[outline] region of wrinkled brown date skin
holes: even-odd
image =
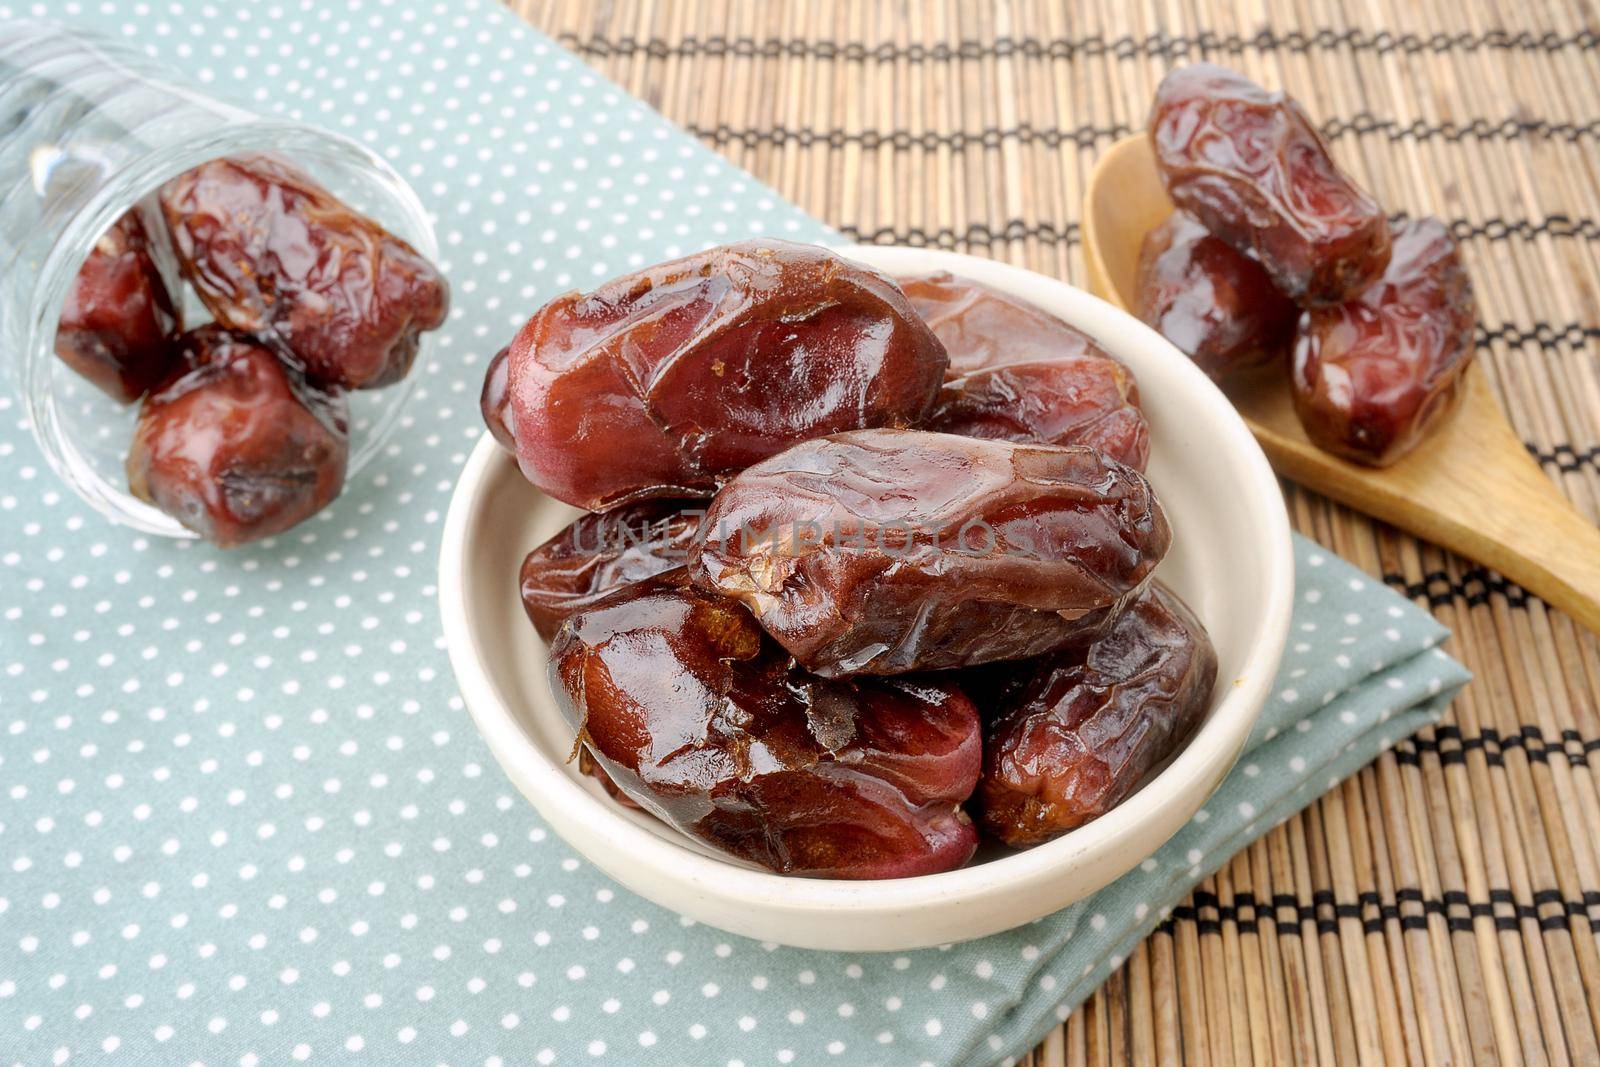
[[[884,674],[951,668],[1034,656],[1100,635],[1141,588],[1170,545],[1170,527],[1144,476],[1091,448],[1026,445],[914,431],[855,431],[804,443],[735,477],[715,496],[702,523],[702,542],[690,564],[697,581],[746,603],[772,635],[806,668],[823,675]]]
[[[1412,450],[1453,407],[1473,354],[1475,310],[1471,284],[1453,240],[1440,220],[1422,217],[1395,227],[1394,254],[1382,279],[1347,303],[1303,313],[1290,369],[1295,406],[1305,431],[1320,448],[1359,463],[1385,467]]]
[[[617,588],[684,565],[704,513],[703,506],[691,508],[677,502],[647,501],[609,511],[582,516],[555,536],[530,552],[521,566],[519,579],[522,603],[536,630],[546,642],[553,640],[562,622]]]
[[[1199,222],[1185,212],[1175,211],[1160,225],[1147,233],[1142,244],[1136,280],[1134,313],[1188,355],[1214,380],[1282,359],[1292,341],[1299,308],[1276,289],[1261,265],[1209,233]]]
[[[281,532],[320,510],[340,493],[346,467],[348,410],[343,395],[313,387],[258,341],[210,325],[182,336],[179,368],[145,397],[126,464],[130,490],[211,542],[226,548]]]
[[[118,402],[129,403],[136,400],[167,375],[176,357],[175,337],[181,330],[181,317],[154,258],[149,235],[136,208],[126,213],[102,236],[79,271],[64,304],[55,339],[55,351],[62,360]]]
[[[766,239],[721,247],[615,279],[590,294],[566,293],[539,310],[512,341],[509,361],[510,425],[522,471],[535,486],[557,498],[592,511],[640,499],[707,496],[726,477],[801,440],[857,427],[913,425],[926,415],[947,366],[943,348],[889,279],[820,248]]]
[[[646,810],[700,841],[783,874],[836,878],[894,878],[954,869],[967,861],[976,847],[976,831],[960,806],[973,790],[981,761],[979,720],[970,702],[955,686],[931,681],[822,679],[799,670],[741,605],[692,586],[680,569],[623,588],[568,621],[550,651],[550,673],[557,700],[583,744],[612,782]]]
[[[1011,364],[1046,361],[1068,357],[1096,357],[1114,361],[1093,339],[1038,306],[950,272],[938,271],[927,274],[896,278],[913,308],[944,346],[950,360],[946,378],[956,380],[978,371]]]
[[[1348,298],[1382,274],[1390,253],[1387,219],[1378,204],[1339,169],[1313,124],[1298,104],[1281,93],[1270,93],[1240,74],[1211,64],[1193,64],[1169,72],[1157,89],[1147,129],[1161,175],[1173,203],[1197,218],[1212,234],[1259,261],[1279,289],[1300,305],[1335,303]]]
[[[480,397],[480,408],[485,424],[493,438],[505,449],[514,454],[516,450],[515,441],[509,426],[509,397],[508,386],[509,346],[500,350],[492,359],[487,369]]]
[[[232,329],[272,337],[289,351],[312,382],[355,389],[383,387],[404,378],[414,361],[421,334],[443,324],[448,308],[448,287],[439,272],[413,248],[365,216],[357,214],[302,172],[275,157],[254,156],[214,160],[186,172],[164,185],[159,196],[183,273],[217,321]]]
[[[1130,371],[1119,362],[1088,356],[1002,366],[977,372],[944,385],[924,429],[963,436],[1020,442],[1093,447],[1136,470],[1143,470],[1148,462],[1149,438],[1148,424],[1134,401],[1136,392]]]
[[[1047,444],[1092,446],[1141,471],[1148,459],[1149,434],[1131,371],[1082,333],[1034,305],[945,271],[932,274],[898,279],[912,305],[944,345],[950,357],[950,373],[923,428],[957,435]]]
[[[1174,752],[1204,717],[1215,682],[1217,658],[1205,629],[1178,597],[1159,583],[1152,583],[1104,638],[1087,647],[1057,653],[1026,665],[1018,682],[1005,687],[995,707],[978,698],[985,719],[984,768],[975,801],[983,831],[1019,849],[1041,844],[1109,811],[1128,796],[1150,769]]]

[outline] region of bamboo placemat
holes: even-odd
[[[1083,185],[1098,152],[1143,122],[1151,90],[1168,66],[1205,57],[1292,91],[1322,123],[1340,160],[1391,209],[1443,216],[1463,243],[1480,302],[1479,354],[1528,449],[1591,520],[1600,495],[1600,18],[1590,3],[1492,0],[1117,0],[918,3],[518,0],[513,6],[613,78],[823,220],[861,241],[939,245],[1007,260],[1083,284],[1078,218]],[[1477,674],[1443,724],[1400,746],[1253,846],[1206,883],[1032,1057],[1034,1065],[1105,1063],[1600,1063],[1600,641],[1497,575],[1289,485],[1290,510],[1298,528],[1428,606],[1456,633],[1450,650]]]

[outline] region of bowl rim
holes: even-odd
[[[1206,722],[1164,769],[1110,812],[1045,844],[947,872],[884,880],[815,879],[785,876],[697,851],[643,828],[584,787],[531,741],[498,691],[474,641],[467,611],[465,577],[471,556],[463,534],[494,464],[515,461],[485,432],[462,468],[445,520],[440,553],[438,595],[447,650],[467,708],[503,770],[529,798],[539,797],[640,866],[668,872],[680,882],[769,910],[815,913],[818,909],[894,912],[979,897],[999,885],[1042,884],[1067,868],[1097,861],[1120,868],[1095,889],[1121,876],[1174,835],[1206,801],[1239,756],[1266,699],[1287,640],[1293,597],[1293,556],[1287,510],[1278,481],[1253,436],[1225,396],[1198,367],[1157,332],[1115,306],[1066,282],[1001,262],[938,249],[839,244],[834,251],[891,275],[946,270],[1043,305],[1104,344],[1114,354],[1132,344],[1163,351],[1192,401],[1205,407],[1227,438],[1218,452],[1242,464],[1252,511],[1260,514],[1266,601],[1237,677],[1217,681],[1226,691]],[[1112,859],[1134,833],[1161,835],[1151,849]]]

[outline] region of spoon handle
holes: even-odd
[[[1526,474],[1504,466],[1486,473],[1486,480],[1496,480],[1502,484],[1484,486],[1481,511],[1471,524],[1438,539],[1441,544],[1485,564],[1570,616],[1590,630],[1600,633],[1600,530],[1584,519],[1529,459]]]
[[[1530,456],[1502,412],[1480,368],[1469,369],[1462,406],[1416,453],[1382,472],[1350,464],[1325,454],[1305,438],[1278,381],[1234,393],[1235,399],[1276,470],[1295,481],[1489,567],[1572,616],[1587,627],[1600,633],[1600,531],[1577,512]]]

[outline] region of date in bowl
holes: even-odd
[[[1101,889],[1156,850],[1200,808],[1236,761],[1266,698],[1286,640],[1293,592],[1292,550],[1284,501],[1266,459],[1227,399],[1189,359],[1138,320],[1079,289],[1020,268],[943,251],[877,246],[845,249],[844,254],[894,276],[948,270],[1030,301],[1085,332],[1133,369],[1151,429],[1149,474],[1177,534],[1157,573],[1197,612],[1214,641],[1220,664],[1212,708],[1191,741],[1118,807],[1054,841],[1026,851],[984,850],[960,870],[897,880],[847,881],[782,877],[715,853],[642,813],[622,808],[572,762],[573,736],[550,694],[544,648],[528,623],[517,593],[517,572],[525,552],[562,529],[578,512],[537,492],[487,433],[471,454],[452,498],[441,549],[439,596],[448,651],[466,706],[505,773],[569,845],[612,878],[649,900],[714,927],[761,940],[815,949],[900,951],[981,937],[1029,923]]]

